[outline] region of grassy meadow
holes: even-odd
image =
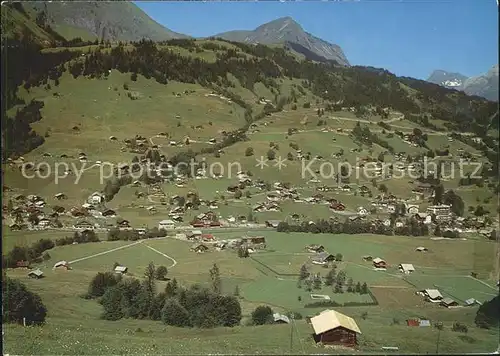
[[[383,346],[398,346],[401,352],[434,352],[436,331],[432,328],[413,328],[405,326],[405,319],[418,317],[443,322],[446,328],[441,334],[441,352],[490,351],[495,349],[495,333],[475,328],[473,321],[477,307],[450,309],[424,302],[422,297],[415,295],[416,290],[436,287],[446,296],[454,297],[461,305],[465,299],[472,298],[485,301],[493,297],[496,288],[492,276],[494,257],[491,241],[456,241],[396,236],[356,235],[317,235],[264,231],[248,232],[249,236],[265,235],[267,248],[252,254],[250,258],[238,258],[234,251],[215,251],[199,254],[190,251],[190,243],[169,238],[148,240],[133,245],[124,241],[94,243],[56,247],[49,251],[52,259],[39,265],[46,277],[39,280],[29,279],[23,270],[8,270],[6,275],[20,279],[33,291],[40,294],[49,311],[47,325],[42,328],[5,326],[6,353],[21,354],[29,353],[36,349],[56,354],[74,352],[84,342],[90,346],[81,352],[93,354],[156,352],[167,353],[197,353],[196,349],[203,344],[203,352],[282,353],[317,353],[319,350],[310,337],[311,330],[304,320],[294,321],[292,350],[289,343],[292,327],[277,325],[257,327],[245,326],[253,309],[258,305],[268,305],[278,312],[293,311],[312,316],[324,308],[304,308],[305,304],[312,302],[310,293],[325,294],[338,303],[352,302],[365,303],[373,302],[371,296],[345,292],[341,294],[333,293],[332,288],[325,286],[312,292],[297,287],[297,275],[301,265],[306,264],[311,272],[325,276],[328,269],[310,263],[311,254],[306,251],[305,246],[313,243],[322,244],[330,253],[343,255],[343,261],[338,264],[337,270],[345,270],[348,278],[367,284],[378,305],[348,306],[334,308],[356,319],[361,331],[359,350],[375,352]],[[123,320],[112,322],[100,320],[101,306],[95,301],[81,298],[95,272],[111,270],[114,261],[129,267],[130,275],[140,278],[149,261],[169,267],[168,278],[177,278],[184,286],[196,283],[206,284],[209,279],[208,269],[216,262],[221,270],[223,292],[230,294],[239,286],[244,317],[242,326],[231,329],[219,328],[213,330],[179,329],[165,326],[159,322],[139,320]],[[53,270],[51,265],[60,260],[72,261],[119,248],[124,248],[75,262],[71,271]],[[370,263],[362,260],[364,255],[384,258],[389,264],[387,271],[374,271]],[[451,325],[456,321],[464,322],[469,328],[468,337],[451,331]],[[417,271],[404,277],[397,269],[398,263],[413,263]],[[22,239],[21,234],[5,234],[3,244],[5,248]],[[243,232],[222,232],[214,235],[219,239],[238,238]],[[321,353],[343,353],[343,349],[321,349]],[[430,251],[422,253],[415,251],[416,246],[426,246]],[[66,336],[55,342],[50,342],[59,331]],[[471,271],[478,273],[479,280],[469,277]],[[34,240],[37,234],[28,234],[24,239]],[[166,282],[157,282],[157,289],[162,290]],[[36,237],[50,237],[45,231]],[[151,248],[171,257],[167,258]],[[161,336],[162,342],[153,341]],[[187,342],[173,342],[179,339]]]

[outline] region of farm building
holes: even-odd
[[[108,217],[112,217],[116,216],[116,212],[114,210],[110,209],[107,209],[102,212],[102,216]]]
[[[165,230],[173,229],[175,225],[175,222],[172,220],[163,220],[159,222],[158,229],[160,230],[164,229]]]
[[[398,267],[398,268],[402,273],[409,274],[415,271],[415,269],[413,265],[411,264],[400,264]]]
[[[55,198],[59,200],[63,199],[67,199],[67,198],[66,194],[62,193],[57,193],[56,195],[55,193]]]
[[[17,261],[16,263],[16,267],[19,268],[28,268],[26,269],[30,268],[30,262],[28,261],[21,260],[23,261]]]
[[[192,230],[191,232],[187,234],[187,238],[190,239],[197,239],[201,237],[202,235],[202,231],[200,230]]]
[[[356,322],[352,318],[333,310],[325,310],[318,315],[311,318],[310,321],[314,331],[313,337],[316,342],[320,342],[324,344],[337,344],[345,346],[354,347],[357,342],[357,333],[362,334]]]
[[[265,221],[266,227],[268,227],[277,228],[279,224],[282,221],[276,220],[267,220]]]
[[[470,299],[465,300],[465,306],[473,306],[477,304],[477,305],[481,305],[482,303],[477,300],[473,298],[468,298]]]
[[[206,245],[202,244],[194,244],[191,248],[192,251],[198,253],[203,253],[207,251],[208,249],[208,247]]]
[[[80,230],[93,230],[94,228],[94,226],[90,223],[86,221],[79,221],[81,222],[77,222],[74,226],[75,229]]]
[[[104,195],[98,192],[95,192],[89,196],[88,202],[94,204],[99,204],[103,202],[104,202],[105,198]]]
[[[426,252],[429,250],[425,247],[420,246],[416,248],[416,251],[421,252]]]
[[[373,259],[373,257],[369,255],[366,255],[361,258],[365,261],[372,261]]]
[[[280,314],[278,313],[274,313],[273,315],[273,319],[275,324],[288,324],[290,323],[290,319],[285,315]]]
[[[202,240],[205,241],[214,241],[215,237],[214,238],[213,234],[202,234],[201,237]]]
[[[407,326],[418,327],[423,327],[430,326],[430,321],[425,319],[408,319],[407,321],[406,319],[407,325]]]
[[[433,302],[440,302],[443,298],[443,297],[439,291],[435,289],[426,289],[421,292],[426,298],[428,301]]]
[[[378,258],[374,258],[372,261],[375,268],[387,268],[387,263],[383,259],[376,257]]]
[[[117,273],[122,274],[126,274],[128,270],[128,268],[124,266],[116,266],[114,270],[116,274]]]
[[[324,265],[335,260],[335,257],[331,254],[325,251],[322,252],[312,257],[312,263],[315,264]]]
[[[440,305],[445,307],[447,308],[454,307],[458,306],[458,302],[452,299],[447,297],[448,298],[443,298],[441,302],[440,301]]]
[[[313,245],[310,245],[306,246],[306,248],[309,252],[320,253],[324,251],[325,250],[323,245],[311,244]]]
[[[34,278],[38,279],[43,277],[43,272],[39,269],[35,269],[37,270],[30,271],[28,274],[28,275],[30,278]]]
[[[54,269],[59,268],[64,268],[68,270],[69,269],[70,269],[69,263],[66,261],[60,261],[56,263],[55,263],[53,267]]]

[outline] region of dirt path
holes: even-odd
[[[172,265],[171,265],[168,267],[169,269],[175,267],[177,265],[177,261],[173,258],[152,247],[146,244],[143,245],[155,252],[163,256],[172,261]]]
[[[67,262],[70,264],[73,264],[77,262],[83,261],[88,259],[100,256],[119,250],[126,248],[142,243],[145,240],[140,240],[130,244],[111,249],[103,252],[98,253],[88,256],[84,257],[71,261]]]

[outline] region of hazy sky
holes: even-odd
[[[351,64],[382,67],[398,75],[410,76],[425,80],[435,68],[461,73],[468,76],[483,74],[498,62],[498,6],[495,0],[369,0],[349,2],[321,1],[261,1],[242,2],[134,2],[156,21],[174,31],[197,37],[202,37],[237,29],[251,29],[280,17],[291,16],[308,32],[327,41],[340,45]]]

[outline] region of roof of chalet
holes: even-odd
[[[448,305],[450,305],[456,303],[456,301],[451,298],[447,297],[443,299],[442,298],[442,303]]]
[[[411,264],[406,264],[402,263],[401,265],[400,263],[400,268],[405,271],[415,271],[415,269],[413,265]]]
[[[280,313],[275,313],[273,314],[274,322],[281,321],[285,322],[286,323],[290,323],[290,319],[285,315],[279,314]]]
[[[443,298],[441,294],[438,290],[434,289],[427,289],[423,291],[432,299]]]
[[[349,330],[351,330],[357,333],[361,333],[359,328],[354,319],[338,312],[333,310],[324,310],[318,315],[311,318],[310,321],[315,333],[316,334],[320,334],[325,332],[339,327],[343,327]]]
[[[36,270],[31,271],[27,274],[29,275],[33,274],[37,276],[38,277],[42,276],[43,274],[43,273],[40,269],[36,269]]]

